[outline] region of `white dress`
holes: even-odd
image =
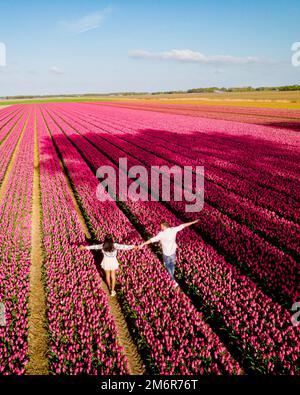
[[[101,263],[101,267],[105,270],[118,270],[119,266],[119,263],[117,259],[118,250],[130,250],[134,249],[134,245],[123,245],[116,243],[114,243],[114,250],[111,252],[103,251],[103,244],[89,246],[85,248],[88,250],[102,250],[104,255],[103,259]]]

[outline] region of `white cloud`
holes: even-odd
[[[162,60],[172,60],[181,62],[185,62],[205,64],[227,64],[236,65],[253,64],[274,63],[272,60],[255,57],[237,57],[230,55],[220,55],[208,56],[196,51],[194,51],[187,49],[181,50],[175,49],[171,49],[173,50],[162,52],[152,52],[141,50],[130,51],[129,54],[130,57],[139,59]]]
[[[53,74],[60,75],[64,74],[64,71],[59,68],[55,66],[52,66],[49,70],[49,72]]]
[[[103,10],[94,12],[83,16],[75,20],[69,21],[62,21],[61,24],[66,30],[70,32],[75,34],[79,34],[84,33],[91,30],[99,28],[104,19],[107,15],[111,13],[111,9],[112,8],[108,7]]]

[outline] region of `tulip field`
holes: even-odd
[[[300,110],[212,107],[172,104],[145,104],[121,102],[15,104],[0,111],[0,212],[1,218],[0,241],[0,301],[5,307],[5,325],[0,326],[0,375],[25,374],[32,358],[30,332],[32,325],[29,301],[35,294],[31,279],[32,253],[32,232],[37,226],[42,254],[40,278],[42,282],[45,306],[43,314],[46,349],[44,357],[48,374],[63,374],[116,375],[132,373],[130,359],[120,338],[120,328],[110,306],[109,296],[104,290],[98,258],[90,251],[79,249],[80,245],[100,241],[110,232],[118,243],[137,245],[159,232],[160,220],[165,219],[173,226],[200,218],[197,224],[178,233],[177,240],[176,289],[164,267],[160,247],[154,245],[138,250],[124,251],[119,254],[120,268],[117,273],[117,301],[140,359],[140,368],[144,373],[174,375],[182,374],[235,375],[255,374],[300,375],[300,327],[292,323],[292,305],[300,300]],[[130,186],[133,181],[124,168],[119,168],[119,158],[127,158],[128,168],[138,165],[151,172],[151,166],[204,166],[204,208],[199,212],[186,212],[184,202],[173,198],[176,191],[192,195],[194,184],[189,187],[171,178],[172,197],[169,201],[153,201],[151,184],[139,183],[148,199],[144,201],[122,199],[122,190],[117,200],[108,199],[104,202],[97,199],[96,191],[106,193],[96,175],[99,166],[111,166]],[[33,205],[34,188],[38,188],[39,208]],[[39,210],[39,224],[33,222],[33,210]],[[34,174],[38,174],[38,186],[34,186]],[[91,236],[89,241],[85,227]]]

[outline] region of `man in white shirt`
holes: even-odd
[[[177,246],[176,241],[176,237],[177,233],[185,228],[197,223],[199,219],[194,221],[180,225],[176,227],[171,227],[167,221],[162,221],[160,225],[162,230],[157,235],[140,245],[139,248],[141,248],[146,245],[153,243],[160,242],[162,247],[164,264],[167,271],[175,282],[174,274],[176,261],[176,250]],[[174,286],[179,286],[176,282]]]

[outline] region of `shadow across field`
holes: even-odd
[[[156,145],[160,145],[170,150],[170,154],[175,150],[177,146],[186,150],[184,154],[188,156],[192,154],[212,158],[218,158],[250,168],[254,168],[259,172],[265,171],[266,174],[271,173],[277,169],[284,171],[289,172],[298,178],[300,170],[300,145],[297,141],[295,144],[285,145],[274,141],[243,135],[235,135],[216,132],[212,132],[208,133],[199,131],[190,131],[182,135],[162,129],[157,129],[148,128],[144,129],[137,129],[136,133],[118,133],[117,135],[95,131],[84,133],[84,137],[90,141],[94,141],[95,135],[101,143],[101,137],[109,142],[118,146],[118,138],[122,139],[124,149],[134,155],[134,150],[131,144],[137,145],[138,148],[147,149],[147,144],[155,144],[153,151],[157,149]],[[47,137],[42,143],[40,148],[41,152],[48,154],[53,151],[47,149],[48,145],[52,145],[52,139]],[[65,142],[66,137],[63,135],[59,136],[55,136],[56,145],[59,146]],[[83,138],[79,135],[72,135],[72,141],[76,146]],[[153,159],[153,165],[161,163],[161,159],[157,160]],[[68,160],[68,152],[64,152],[65,156]],[[199,165],[205,165],[205,159]],[[263,168],[268,166],[269,170]],[[95,129],[92,125],[90,129]],[[142,144],[144,140],[146,144]],[[191,150],[189,154],[187,150]],[[70,155],[69,159],[73,159]]]
[[[207,133],[199,131],[191,131],[182,135],[164,130],[146,128],[148,129],[138,129],[136,134],[126,133],[117,135],[127,142],[128,150],[133,149],[129,143],[136,144],[143,148],[141,141],[153,142],[164,147],[172,152],[176,149],[176,145],[191,152],[186,151],[184,155],[203,155],[211,157],[221,158],[229,162],[240,164],[247,166],[256,168],[258,172],[262,171],[263,166],[269,167],[269,170],[272,174],[272,169],[282,169],[280,170],[295,172],[298,178],[300,170],[300,143],[297,152],[292,145],[284,147],[283,144],[274,141],[243,135],[231,135],[217,132],[211,133]],[[107,138],[107,134],[97,133],[99,137]],[[93,133],[85,134],[88,139]],[[205,165],[205,160],[198,165]]]

